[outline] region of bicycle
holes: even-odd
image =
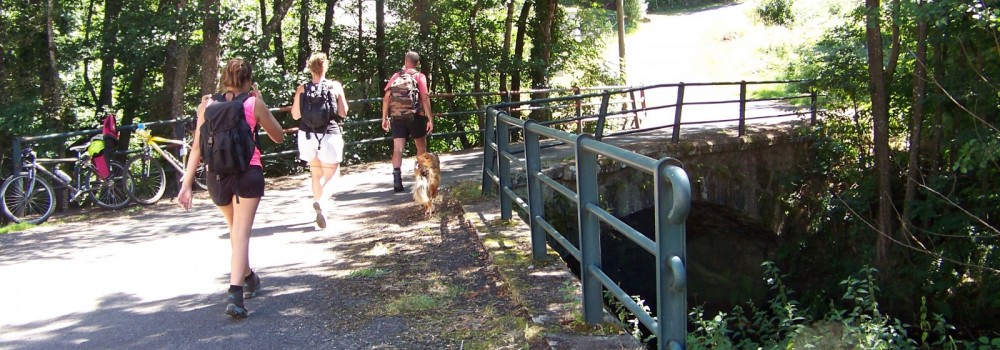
[[[141,204],[152,204],[158,201],[166,191],[166,176],[163,165],[157,159],[157,155],[169,164],[180,174],[185,173],[189,150],[193,141],[191,137],[187,137],[183,140],[173,140],[151,135],[145,129],[143,124],[139,124],[135,135],[139,138],[143,145],[136,155],[129,158],[126,163],[131,184],[129,195],[132,200]],[[202,190],[207,189],[205,167],[204,163],[200,163],[195,175],[195,185]],[[160,144],[167,144],[179,146],[181,160],[163,149]],[[184,181],[182,176],[178,175],[178,182]]]
[[[45,176],[70,191],[69,202],[80,202],[85,198],[89,198],[97,205],[106,209],[119,209],[129,204],[127,175],[125,169],[120,163],[108,161],[110,174],[105,180],[100,177],[87,152],[88,144],[71,147],[70,150],[77,153],[77,158],[39,159],[29,144],[22,151],[22,171],[7,178],[0,187],[0,209],[12,222],[38,224],[47,220],[54,212],[56,205],[56,198],[51,185],[40,174]],[[50,171],[40,163],[62,163],[75,162],[72,177],[58,169]]]

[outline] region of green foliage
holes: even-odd
[[[981,39],[993,37],[997,28],[995,4],[949,0],[928,2],[918,8],[915,2],[901,2],[899,12],[883,7],[883,31],[887,66],[891,61],[892,38],[890,24],[900,25],[900,54],[889,83],[891,168],[893,204],[899,214],[909,204],[914,231],[897,239],[890,249],[891,268],[883,276],[883,310],[900,316],[902,324],[926,322],[919,332],[926,335],[938,318],[951,320],[967,340],[1000,327],[993,309],[999,306],[1000,232],[995,210],[1000,204],[1000,160],[998,137],[1000,94],[994,77],[1000,76],[1000,54],[994,41]],[[810,87],[820,92],[826,110],[810,133],[814,138],[809,175],[799,182],[800,191],[787,199],[798,206],[810,208],[808,233],[794,238],[780,253],[780,265],[791,266],[795,281],[804,292],[801,301],[814,316],[836,308],[817,295],[840,287],[829,282],[874,261],[877,232],[873,228],[878,193],[872,151],[872,132],[864,19],[865,12],[855,3],[830,1],[827,10],[813,8],[812,13],[831,13],[829,22],[803,11],[806,2],[794,3],[792,30],[804,30],[827,23],[835,24],[802,46],[788,49],[787,78],[810,78]],[[914,72],[918,64],[928,68],[927,96],[920,101],[924,110],[920,140],[912,140]],[[921,142],[914,200],[904,203],[910,143]],[[919,20],[928,20],[928,56],[925,62],[916,61],[916,26]],[[868,337],[872,334],[858,331],[858,342],[890,341],[891,337]],[[920,321],[912,310],[920,308],[932,316]],[[912,292],[928,296],[924,304]]]
[[[768,262],[763,265],[765,269],[765,279],[772,287],[774,294],[766,309],[760,309],[751,302],[746,307],[736,305],[730,313],[723,312],[706,319],[701,308],[697,307],[690,313],[690,321],[696,329],[688,335],[688,349],[809,349],[913,349],[922,348],[945,349],[988,349],[1000,343],[996,338],[984,337],[967,341],[954,339],[955,327],[951,325],[939,314],[929,314],[925,305],[919,308],[920,323],[915,326],[907,324],[882,312],[877,301],[880,290],[876,282],[877,271],[869,267],[863,267],[856,275],[850,276],[840,282],[842,293],[839,303],[831,301],[830,311],[819,317],[798,309],[792,290],[782,285],[782,276],[773,263]],[[925,304],[926,299],[922,298],[921,306]]]
[[[647,4],[646,0],[623,0],[623,8],[625,24],[625,28],[629,31],[633,31],[637,29],[639,25],[644,19],[647,12]]]
[[[794,15],[792,9],[794,0],[760,0],[754,10],[754,15],[758,20],[767,25],[772,25],[781,26],[791,24],[794,22]]]
[[[55,2],[56,54],[62,100],[57,113],[43,113],[42,73],[48,61],[44,32],[46,15],[45,7],[23,0],[5,1],[0,17],[6,25],[0,27],[0,152],[7,153],[12,137],[95,127],[103,113],[96,108],[103,73],[111,78],[111,105],[105,110],[118,113],[121,124],[145,122],[192,114],[199,101],[203,43],[202,26],[204,15],[198,2],[121,1],[119,15],[108,28],[104,28],[105,3]],[[377,99],[352,104],[348,122],[380,119],[380,99],[386,76],[378,76],[379,67],[390,75],[400,66],[405,50],[418,50],[429,75],[431,92],[451,93],[498,90],[502,59],[514,51],[503,52],[506,1],[447,0],[422,2],[428,7],[416,14],[416,2],[386,1],[385,40],[376,42],[371,2],[361,2],[367,12],[361,19],[362,32],[358,33],[358,2],[339,2],[332,28],[329,77],[343,82],[349,99]],[[233,56],[247,59],[254,68],[254,78],[269,106],[290,105],[295,87],[308,79],[308,74],[296,64],[297,53],[319,51],[325,6],[316,2],[307,10],[309,34],[308,47],[298,47],[300,12],[295,1],[277,28],[281,43],[274,37],[264,43],[261,4],[268,21],[275,15],[274,1],[252,2],[221,0],[216,10],[220,19],[221,64]],[[600,64],[604,38],[613,23],[588,7],[577,13],[582,19],[573,23],[584,29],[579,42],[565,37],[574,27],[559,27],[555,32],[551,61],[531,63],[545,66],[548,77],[571,76],[572,80],[564,83],[609,84],[614,77]],[[435,134],[457,133],[453,135],[432,137],[428,142],[432,150],[443,151],[474,147],[481,142],[482,117],[470,113],[444,116],[435,119]],[[167,66],[176,48],[188,49],[181,110],[171,111],[162,91],[172,71]],[[499,96],[442,98],[432,100],[435,113],[481,110],[485,104],[500,102]],[[346,149],[348,164],[387,158],[392,142],[364,142]],[[386,134],[377,122],[348,125],[345,137],[348,142],[384,138]],[[268,174],[298,171],[292,156],[269,161]],[[528,79],[525,57],[511,57],[511,70],[522,71],[522,80]],[[279,146],[264,142],[265,152],[294,151],[294,141]],[[285,113],[275,114],[285,128],[297,124]],[[69,141],[48,144],[38,149],[61,151]],[[103,58],[112,56],[116,63],[104,72]],[[377,43],[385,47],[385,57],[379,57],[375,50]],[[538,46],[527,36],[526,49]],[[515,17],[524,2],[515,1]],[[473,19],[469,15],[475,6],[479,10]],[[421,23],[427,24],[426,35],[422,33]],[[105,33],[114,39],[105,43]]]
[[[645,326],[641,324],[638,318],[633,315],[623,302],[618,300],[610,291],[604,290],[603,295],[606,305],[610,305],[610,308],[618,319],[623,321],[626,331],[641,343],[647,345],[656,337],[652,334],[644,335],[643,332]],[[645,312],[652,315],[650,308],[640,296],[634,295],[630,298]]]

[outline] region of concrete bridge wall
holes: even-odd
[[[674,157],[682,162],[691,182],[693,201],[720,205],[733,209],[763,224],[779,235],[784,234],[799,214],[783,200],[794,191],[793,181],[801,176],[801,170],[808,162],[810,142],[807,138],[792,136],[788,131],[775,131],[769,133],[737,138],[691,141],[674,144],[667,142],[639,142],[622,144],[623,148],[655,158]],[[608,159],[600,159],[601,167],[599,178],[602,205],[618,217],[622,217],[652,206],[652,176],[624,166]],[[575,168],[567,164],[550,164],[544,171],[547,175],[560,181],[571,188],[575,188]]]
[[[787,204],[784,199],[796,190],[792,185],[808,160],[810,142],[806,139],[792,137],[782,131],[752,137],[719,139],[672,144],[663,142],[624,142],[624,148],[655,158],[670,156],[682,161],[691,181],[694,202],[687,226],[687,251],[689,275],[689,304],[703,306],[708,314],[730,310],[732,306],[751,299],[759,305],[766,303],[768,288],[762,281],[762,261],[773,261],[780,246],[780,237],[806,226],[793,224],[807,217],[800,209]],[[652,214],[653,198],[652,176],[602,158],[599,178],[601,206],[642,232],[653,232]],[[655,286],[649,282],[654,263],[651,257],[631,244],[626,244],[606,226],[602,235],[603,268],[628,290],[649,300],[655,295]],[[550,189],[545,207],[547,219],[573,243],[577,245],[575,206]],[[575,169],[562,160],[548,164],[544,173],[575,190]],[[570,261],[571,269],[577,265]]]

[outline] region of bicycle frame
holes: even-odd
[[[181,147],[181,153],[182,157],[186,155],[189,147],[187,142],[163,138],[156,136],[150,136],[147,142],[147,146],[158,153],[160,155],[172,166],[180,173],[183,174],[186,169],[186,164],[182,164],[181,161],[168,152],[167,152],[158,144],[163,143],[167,143],[177,145]]]
[[[68,182],[51,172],[36,159],[31,162],[22,165],[27,171],[21,173],[27,173],[29,177],[35,177],[39,171],[55,183],[71,190],[71,195],[68,201],[75,201],[80,198],[86,193],[92,192],[95,188],[83,188],[84,186],[77,187],[73,186],[73,180],[78,184],[85,184],[82,178],[83,174],[80,170],[87,168],[92,166],[83,163],[81,159],[61,158],[59,159],[39,159],[45,162],[58,163],[62,163],[75,162],[74,166],[76,179],[72,179]],[[89,187],[89,182],[85,186]]]

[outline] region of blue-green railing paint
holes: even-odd
[[[538,259],[546,255],[546,235],[550,236],[581,262],[581,281],[583,288],[583,314],[586,322],[600,323],[603,316],[603,301],[602,290],[606,289],[656,335],[659,349],[684,349],[687,330],[685,221],[690,210],[690,183],[679,162],[671,158],[657,160],[606,144],[589,135],[576,135],[541,125],[534,121],[517,119],[494,107],[488,107],[487,113],[484,154],[484,191],[490,191],[495,183],[500,186],[501,218],[512,219],[512,204],[525,202],[512,190],[510,162],[517,159],[511,151],[509,142],[511,129],[518,129],[524,132],[525,144],[523,168],[527,174],[528,199],[522,207],[528,214],[532,240],[532,257]],[[597,174],[599,170],[597,155],[609,158],[652,175],[654,179],[656,222],[655,242],[619,220],[599,206]],[[646,312],[601,270],[600,222],[606,222],[655,256],[657,263],[657,319]],[[577,188],[574,192],[541,173],[539,136],[547,137],[571,144],[575,148]],[[559,232],[548,223],[544,211],[543,185],[551,187],[557,193],[576,203],[580,248],[575,247]],[[606,102],[608,94],[604,93],[601,100]]]

